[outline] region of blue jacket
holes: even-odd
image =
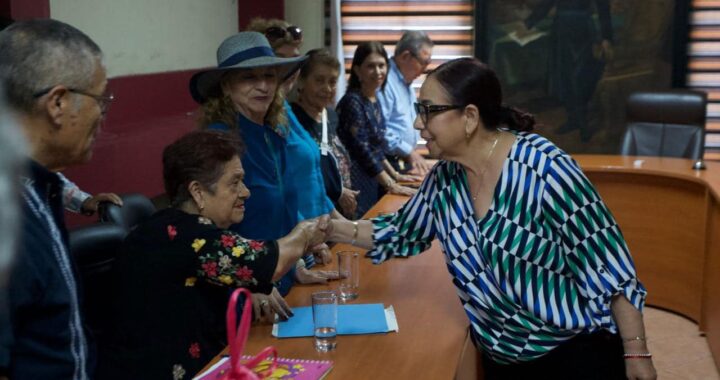
[[[81,306],[75,265],[68,248],[68,238],[63,216],[62,185],[58,176],[32,161],[29,170],[30,178],[25,180],[28,186],[24,190],[21,238],[8,283],[8,307],[9,323],[0,324],[0,367],[13,379],[82,379],[92,376],[92,367],[86,332],[79,311]],[[56,246],[52,226],[48,224],[53,222],[60,246]]]

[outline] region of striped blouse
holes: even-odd
[[[428,249],[436,236],[439,240],[464,309],[470,321],[474,341],[497,362],[510,363],[531,360],[540,357],[575,335],[603,329],[617,332],[610,308],[611,296],[622,293],[637,309],[642,310],[646,291],[637,278],[633,262],[618,226],[592,185],[569,155],[539,135],[519,132],[506,160],[488,212],[480,221],[475,216],[464,167],[456,163],[441,161],[432,169],[417,194],[396,213],[373,218],[375,248],[368,253],[376,264],[396,256],[404,257],[416,255]]]

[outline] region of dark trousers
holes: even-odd
[[[626,380],[622,341],[618,335],[603,331],[590,334],[581,334],[562,344],[544,356],[531,361],[507,365],[496,363],[487,355],[483,353],[483,366],[486,380],[520,380],[524,379],[581,380]]]

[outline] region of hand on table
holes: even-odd
[[[340,278],[340,274],[336,271],[314,270],[310,270],[302,266],[296,268],[295,277],[296,275],[296,281],[301,284],[326,284],[330,280],[335,280]]]
[[[321,243],[311,248],[309,252],[313,254],[317,263],[322,264],[328,264],[332,262],[332,254],[327,244]],[[327,234],[327,228],[326,231]]]
[[[255,319],[255,321],[274,323],[275,321],[275,313],[279,316],[280,320],[286,320],[293,315],[291,309],[275,287],[274,287],[270,294],[252,293],[252,303]]]

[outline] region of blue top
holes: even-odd
[[[416,113],[413,105],[416,101],[416,97],[415,92],[411,85],[406,83],[402,74],[396,64],[394,59],[390,59],[388,77],[384,90],[378,88],[377,95],[377,99],[381,106],[386,126],[385,136],[387,153],[392,155],[407,156],[414,150],[419,138],[419,132],[413,128],[414,121],[416,117]]]
[[[245,217],[241,223],[233,225],[230,229],[249,239],[260,240],[276,240],[288,234],[299,221],[330,213],[333,209],[332,203],[325,193],[324,184],[320,168],[320,157],[316,144],[298,122],[290,107],[286,104],[289,121],[289,128],[285,130],[274,130],[270,127],[256,124],[238,112],[238,127],[240,135],[246,146],[246,151],[241,160],[245,173],[244,182],[251,192],[251,196],[245,203]],[[229,127],[221,122],[209,125],[209,129],[229,131]]]
[[[639,310],[643,307],[646,291],[638,280],[633,262],[618,225],[592,185],[571,157],[540,135],[520,132],[505,162],[489,210],[483,218],[476,217],[464,167],[454,162],[440,161],[427,176],[417,194],[396,213],[373,219],[375,248],[367,254],[377,263],[394,257],[412,256],[428,249],[436,237],[440,242],[450,274],[470,323],[474,340],[495,362],[506,363],[526,361],[540,357],[576,335],[605,329],[615,333],[617,329],[610,307],[612,296],[622,294]]]

